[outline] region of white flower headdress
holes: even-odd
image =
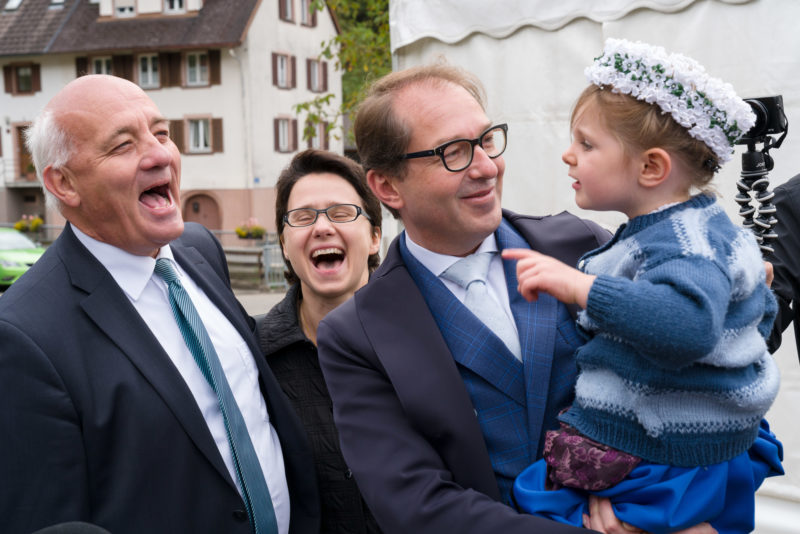
[[[669,113],[677,123],[686,128],[692,137],[705,143],[717,155],[720,166],[730,160],[734,143],[755,124],[755,115],[749,105],[737,95],[731,85],[708,75],[703,67],[693,59],[679,54],[668,54],[664,48],[643,43],[617,39],[608,39],[605,44],[603,55],[595,59],[592,65],[586,68],[585,73],[590,82],[599,86],[612,86],[612,91],[632,96],[639,100],[658,105],[664,113]]]

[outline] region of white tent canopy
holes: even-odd
[[[442,59],[472,71],[483,81],[488,97],[488,114],[493,121],[509,123],[509,146],[505,154],[504,207],[525,213],[544,214],[568,210],[612,228],[625,221],[621,214],[582,211],[575,206],[567,169],[559,157],[569,142],[568,119],[575,99],[587,83],[582,70],[601,52],[606,38],[612,37],[649,42],[697,59],[709,73],[732,84],[742,98],[782,95],[790,126],[788,135],[781,148],[770,151],[776,166],[769,175],[772,188],[800,171],[800,1],[783,0],[558,0],[390,0],[391,43],[395,70]],[[782,367],[781,394],[768,418],[784,444],[788,476],[768,480],[760,494],[759,510],[765,510],[771,496],[782,515],[759,512],[757,532],[795,532],[800,521],[800,439],[794,407],[800,405],[800,375],[791,331],[787,331],[782,349],[775,355]],[[733,200],[742,166],[738,155],[744,147],[737,147],[737,153],[713,181],[732,220],[737,221],[738,207]],[[779,518],[777,527],[768,526],[770,517]],[[790,521],[786,513],[796,514]]]

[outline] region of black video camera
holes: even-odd
[[[784,111],[782,95],[757,98],[744,99],[751,107],[756,116],[756,124],[736,142],[741,145],[756,142],[763,142],[767,136],[773,134],[778,135],[784,133],[788,126],[788,121]]]

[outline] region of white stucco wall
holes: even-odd
[[[335,69],[333,60],[328,60],[328,89],[326,93],[314,93],[306,89],[306,58],[316,59],[322,51],[321,43],[335,36],[335,28],[328,11],[317,12],[317,27],[301,26],[297,14],[295,23],[281,21],[277,15],[277,5],[272,3],[262,3],[252,24],[245,43],[236,53],[249,65],[245,98],[248,103],[250,116],[267,119],[252,121],[249,137],[252,145],[252,181],[259,187],[273,187],[280,172],[291,160],[293,153],[279,153],[274,151],[273,118],[298,118],[298,150],[306,149],[307,143],[302,138],[305,117],[296,117],[294,106],[328,93],[336,94],[329,108],[337,110],[341,102],[341,74]],[[292,89],[280,89],[272,85],[271,56],[273,52],[296,56],[296,87]],[[343,141],[330,137],[329,149],[338,153],[343,153]],[[299,1],[294,7],[299,9]]]

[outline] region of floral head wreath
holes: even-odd
[[[590,82],[599,86],[611,86],[613,92],[629,95],[639,100],[658,105],[664,113],[669,113],[676,122],[686,128],[692,137],[703,142],[716,154],[720,165],[730,160],[734,143],[755,124],[755,115],[748,104],[736,94],[731,85],[708,75],[703,67],[693,59],[679,54],[668,54],[663,48],[643,43],[617,39],[608,39],[605,44],[603,55],[595,59],[592,65],[586,68],[585,73]]]

